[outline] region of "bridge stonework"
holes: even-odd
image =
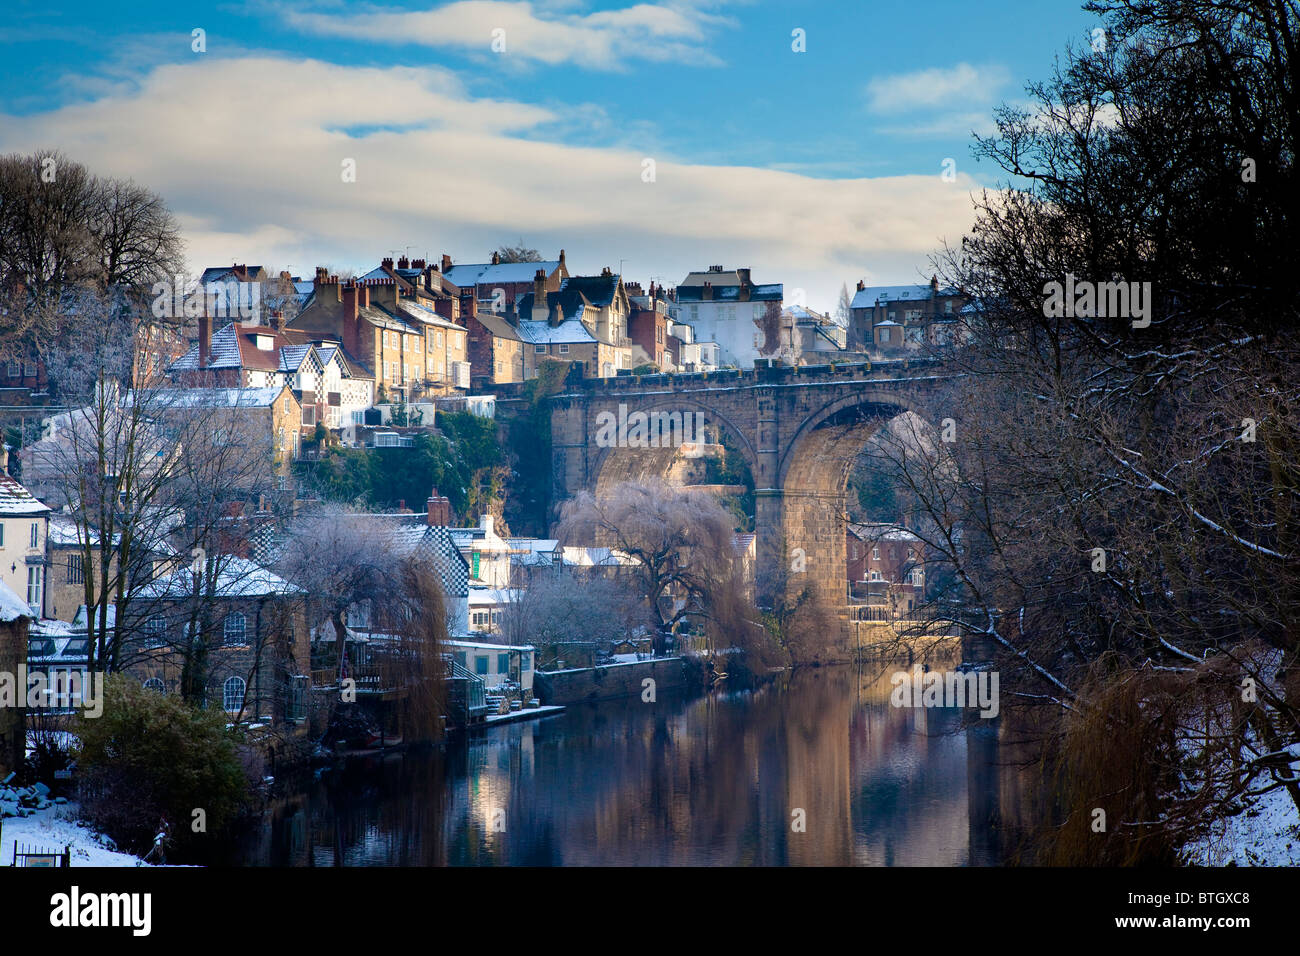
[[[806,585],[839,614],[839,634],[828,635],[823,660],[843,659],[851,653],[845,554],[847,482],[854,462],[875,429],[902,412],[914,410],[943,374],[932,359],[865,364],[762,368],[689,375],[634,376],[587,380],[552,398],[553,499],[557,504],[583,490],[601,494],[623,481],[666,476],[677,454],[677,448],[603,447],[596,439],[603,412],[625,417],[637,412],[702,413],[706,429],[745,456],[755,482],[756,579],[762,596],[770,597],[774,588],[800,589]]]

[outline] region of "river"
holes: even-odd
[[[324,773],[275,805],[240,843],[234,864],[279,866],[604,865],[996,865],[1006,860],[1023,788],[999,741],[999,719],[982,720],[952,709],[901,709],[889,705],[889,665],[866,672],[850,666],[803,670],[752,690],[729,690],[644,703],[639,699],[573,706],[557,716],[494,727],[438,749],[362,759]]]

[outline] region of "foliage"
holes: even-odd
[[[539,362],[537,377],[528,381],[524,388],[526,409],[512,420],[508,428],[508,437],[511,456],[507,492],[505,516],[510,525],[521,533],[544,535],[549,525],[552,500],[552,458],[550,397],[562,391],[569,363],[546,359]]]
[[[192,849],[210,837],[192,832],[193,810],[204,810],[208,835],[220,832],[234,820],[247,799],[247,782],[237,751],[237,738],[225,729],[226,715],[217,709],[204,710],[186,703],[176,696],[159,694],[122,675],[111,675],[106,679],[104,711],[98,718],[82,717],[79,725],[82,810],[89,822],[111,837],[120,846],[138,854],[148,851],[161,820],[166,820],[178,847]]]
[[[521,236],[515,245],[503,245],[497,248],[496,252],[501,263],[543,262],[540,252],[536,249],[526,246]]]

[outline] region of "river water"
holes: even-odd
[[[999,741],[999,719],[983,720],[957,710],[892,708],[889,701],[891,667],[800,670],[754,690],[716,691],[705,696],[619,701],[573,706],[557,716],[494,727],[441,749],[357,760],[323,774],[277,804],[243,841],[233,863],[276,866],[459,865],[998,865],[1008,858],[1023,788]]]

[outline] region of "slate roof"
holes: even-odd
[[[446,279],[462,288],[469,288],[480,285],[532,282],[538,269],[542,269],[549,276],[559,268],[559,259],[538,262],[504,263],[497,264],[485,263],[455,265],[444,274]]]
[[[34,496],[18,481],[7,475],[0,475],[0,514],[8,516],[19,515],[36,515],[49,514],[52,510]]]
[[[535,345],[544,344],[590,344],[598,341],[578,317],[565,319],[556,326],[552,326],[546,321],[521,320],[518,329],[520,340]]]
[[[250,408],[271,406],[284,390],[284,386],[255,388],[180,388],[151,390],[150,395],[160,402],[160,407],[227,407]],[[133,392],[123,398],[123,406],[129,407],[133,397]]]
[[[476,312],[473,317],[487,332],[495,337],[508,339],[516,341],[522,341],[520,334],[515,327],[499,315],[489,312]]]
[[[205,268],[200,278],[200,284],[205,285],[210,282],[215,282],[233,279],[240,281],[248,281],[239,278],[231,266]],[[259,265],[247,265],[245,274],[256,275],[263,271],[263,267]]]
[[[726,285],[724,286],[713,286],[711,299],[703,299],[704,286],[677,287],[678,302],[699,302],[703,301],[726,302],[740,302],[741,285]],[[749,286],[750,292],[749,301],[781,301],[783,297],[783,283],[756,285]]]
[[[231,323],[212,334],[207,369],[249,369],[267,371],[286,371],[286,360],[281,353],[285,348],[296,348],[285,335],[268,326]],[[170,372],[197,371],[199,347],[197,343],[168,368]],[[267,350],[257,348],[258,336],[272,338],[273,349]],[[296,370],[305,356],[296,354],[296,361],[287,370]]]
[[[443,317],[431,309],[403,299],[399,302],[399,307],[405,315],[415,319],[427,325],[431,325],[438,328],[462,330],[464,327]]]
[[[610,305],[616,296],[621,277],[617,275],[571,276],[563,280],[559,294],[578,292],[592,305],[602,307]]]
[[[866,287],[856,292],[850,304],[851,309],[871,309],[878,303],[929,301],[933,288],[928,284],[901,285]],[[936,294],[941,297],[961,294],[956,288],[949,286],[940,288]]]

